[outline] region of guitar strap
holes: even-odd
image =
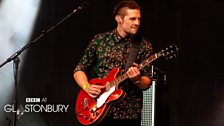
[[[130,68],[133,64],[134,63],[138,52],[140,48],[141,37],[140,36],[136,36],[132,39],[130,52],[127,60],[125,68],[125,72],[127,72],[128,68]]]

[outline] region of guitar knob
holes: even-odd
[[[95,113],[96,117],[99,113],[97,112]]]
[[[94,110],[92,109],[89,111],[92,113],[94,113]]]
[[[89,119],[91,123],[93,120],[92,118]]]

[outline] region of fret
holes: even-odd
[[[141,69],[145,67],[147,65],[153,61],[158,58],[157,54],[155,54],[149,57],[149,58],[145,60],[140,64],[138,65],[140,66],[139,69]]]

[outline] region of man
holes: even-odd
[[[151,55],[152,51],[152,47],[150,42],[143,38],[138,36],[138,39],[135,39],[137,35],[138,29],[140,25],[141,14],[140,11],[140,7],[135,1],[129,0],[123,0],[115,6],[114,11],[115,20],[117,23],[117,28],[114,30],[96,35],[89,44],[86,50],[84,55],[76,67],[74,71],[74,78],[79,86],[85,90],[88,95],[93,98],[98,97],[102,90],[106,87],[102,85],[91,85],[89,82],[90,77],[88,76],[91,70],[92,71],[90,75],[94,75],[98,78],[105,78],[108,74],[113,68],[118,68],[124,70],[128,59],[131,47],[135,41],[133,40],[139,40],[139,49],[135,61],[131,67],[126,71],[128,75],[128,79],[125,83],[119,84],[121,89],[126,92],[126,96],[122,100],[118,100],[114,102],[112,106],[109,110],[104,120],[98,125],[112,125],[131,124],[134,126],[140,125],[142,102],[142,90],[149,88],[151,81],[149,77],[150,73],[149,70],[149,66],[139,70],[138,64],[145,59]],[[124,73],[124,71],[120,72]]]

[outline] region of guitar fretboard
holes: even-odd
[[[157,54],[152,55],[141,63],[139,65],[139,70],[143,68],[150,63],[156,59],[160,57],[160,55],[156,53]],[[114,85],[118,86],[120,83],[128,78],[128,74],[126,73],[125,73],[121,75],[114,80],[115,81],[110,82],[110,87],[113,87]]]

